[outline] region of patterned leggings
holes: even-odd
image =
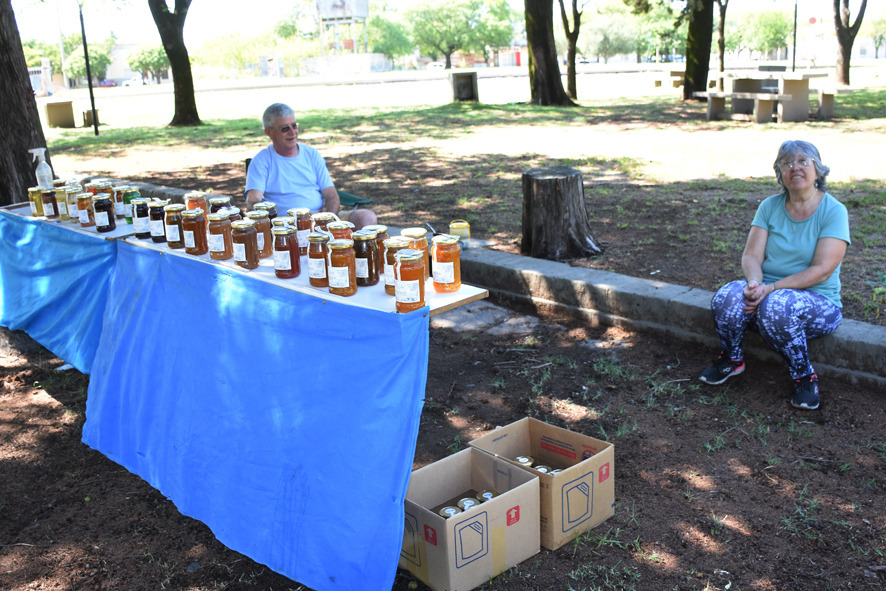
[[[758,332],[770,346],[786,360],[791,378],[796,379],[814,372],[808,356],[807,340],[827,335],[836,330],[842,319],[842,310],[824,296],[808,290],[782,289],[773,292],[762,301],[754,315],[746,315],[742,308],[744,303],[743,290],[746,285],[746,280],[736,280],[721,287],[712,299],[711,307],[716,330],[723,350],[733,359],[743,359],[743,341],[749,329]]]

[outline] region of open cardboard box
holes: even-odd
[[[413,472],[406,494],[404,539],[398,566],[409,571],[435,591],[466,591],[478,586],[539,552],[539,488],[537,475],[475,449],[468,448]],[[452,517],[444,518],[438,512],[441,507],[456,504],[458,500],[486,490],[496,491],[497,496]]]
[[[614,515],[614,448],[612,444],[527,417],[509,425],[495,430],[470,442],[469,446],[483,451],[539,476],[540,492],[541,546],[554,550]],[[555,474],[545,473],[523,466],[515,459],[519,456],[532,456],[535,466],[542,465],[563,470]]]

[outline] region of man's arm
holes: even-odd
[[[323,200],[323,205],[320,211],[336,213],[337,215],[340,210],[340,201],[338,193],[334,186],[330,186],[321,190],[320,192]],[[248,195],[247,200],[248,202]]]
[[[246,210],[249,211],[253,210],[255,205],[263,200],[263,192],[257,189],[253,189],[246,192]]]

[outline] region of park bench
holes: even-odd
[[[708,92],[693,92],[694,98],[707,98],[707,120],[737,119],[742,120],[752,120],[758,123],[771,122],[776,101],[790,101],[792,97],[790,94],[782,94],[766,92],[728,92],[710,91]],[[726,98],[733,100],[743,100],[748,101],[753,100],[753,114],[737,112],[728,113],[726,109]]]
[[[817,115],[818,120],[829,120],[833,118],[835,113],[835,94],[847,94],[851,92],[851,89],[845,88],[836,89],[832,88],[825,89],[823,88],[818,89],[810,88],[809,93],[818,96],[819,105]]]

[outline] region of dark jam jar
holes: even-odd
[[[274,243],[274,254],[273,252],[275,275],[279,278],[286,279],[297,278],[300,274],[300,259],[298,243],[296,231],[293,227],[286,225],[282,225],[273,227]]]
[[[354,248],[356,257],[355,261],[356,283],[358,287],[363,287],[375,285],[379,282],[379,277],[378,256],[376,238],[377,235],[375,231],[367,230],[362,230],[353,233]]]
[[[263,202],[256,203],[253,210],[267,211],[269,220],[272,220],[276,218],[278,214],[276,209],[276,205],[274,202],[266,201],[261,201]]]
[[[198,256],[208,253],[209,249],[207,237],[207,222],[202,208],[198,208],[193,209],[189,209],[182,212],[182,225],[184,236],[185,250],[187,254]]]
[[[149,199],[139,197],[132,200],[131,204],[132,208],[132,213],[133,227],[135,231],[135,237],[142,239],[146,239],[151,237],[148,206]]]
[[[161,243],[166,242],[165,228],[164,227],[165,215],[164,208],[169,201],[154,200],[148,203],[149,211],[149,227],[151,240],[156,243]]]
[[[165,206],[165,216],[164,227],[168,248],[177,249],[184,248],[185,244],[182,213],[185,209],[185,204],[172,204]]]
[[[41,199],[43,207],[43,213],[47,219],[56,219],[60,217],[57,201],[56,192],[54,189],[47,190],[45,189],[41,191]]]
[[[105,193],[97,194],[94,200],[95,222],[97,231],[103,233],[110,232],[116,229],[116,223],[115,208],[112,195]]]
[[[256,269],[259,265],[259,261],[257,241],[257,233],[253,220],[238,220],[231,223],[232,229],[232,236],[234,259],[236,264],[246,269]]]
[[[230,197],[225,196],[221,197],[213,197],[209,199],[209,203],[210,213],[215,213],[221,210],[229,207],[231,203]]]

